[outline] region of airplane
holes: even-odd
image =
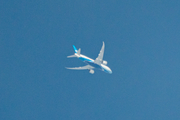
[[[82,54],[80,54],[81,52],[81,48],[78,49],[78,51],[74,45],[73,46],[75,52],[74,55],[67,56],[67,58],[77,57],[78,58],[87,64],[86,66],[78,67],[71,68],[67,67],[66,67],[67,69],[76,70],[89,70],[89,73],[94,74],[94,69],[98,69],[110,74],[112,74],[112,70],[107,66],[107,61],[103,60],[104,51],[105,45],[103,41],[103,44],[99,54],[97,58],[94,60]]]

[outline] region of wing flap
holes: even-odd
[[[105,45],[103,41],[103,44],[99,54],[98,55],[98,56],[95,60],[94,62],[98,64],[101,64],[103,60],[104,51]]]
[[[91,69],[95,68],[89,65],[85,65],[87,66],[77,67],[72,68],[66,67],[66,69],[79,70],[81,70]]]

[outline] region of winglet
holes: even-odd
[[[79,52],[78,51],[74,45],[73,46],[75,53]]]

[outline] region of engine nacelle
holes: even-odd
[[[89,72],[89,73],[94,74],[94,70],[90,69]]]
[[[107,65],[107,61],[104,60],[103,63],[105,65]]]

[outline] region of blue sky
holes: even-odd
[[[0,119],[5,120],[47,120],[51,119],[56,120],[121,120],[119,119],[128,120],[180,120],[180,94],[180,62],[179,64],[180,56],[180,21],[180,2],[177,0],[170,1],[166,0],[137,1],[131,0],[107,0],[103,1],[91,0],[79,0],[75,1],[69,0],[55,0],[51,1],[45,0],[32,1],[12,0],[2,0],[0,3],[0,66]],[[92,76],[88,71],[74,71],[65,69],[65,67],[76,67],[85,65],[86,64],[75,58],[69,59],[65,57],[74,53],[72,44],[81,49],[81,53],[95,59],[100,51],[103,40],[105,43],[105,50],[104,59],[108,61],[108,65],[112,70],[114,74],[107,74],[101,71],[96,70]]]

